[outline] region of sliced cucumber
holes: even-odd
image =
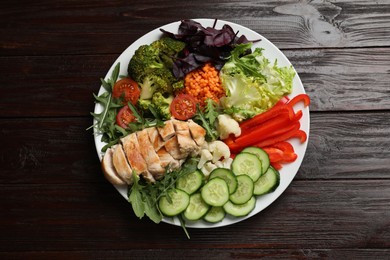
[[[262,174],[262,166],[261,162],[256,155],[255,155],[251,153],[241,152],[235,157],[232,163],[232,170],[233,172],[236,176],[241,175],[247,175],[252,178],[253,182],[257,181]]]
[[[210,174],[209,179],[212,179],[217,177],[221,178],[226,181],[229,190],[229,194],[231,194],[235,192],[237,188],[237,181],[236,177],[231,170],[224,168],[215,168]]]
[[[208,205],[213,206],[223,206],[229,199],[229,192],[227,183],[222,179],[218,177],[215,178],[210,180],[202,187],[201,194],[203,199]]]
[[[250,199],[250,200],[243,204],[235,204],[230,201],[227,202],[223,207],[223,208],[225,211],[227,213],[233,216],[239,217],[248,215],[255,207],[256,203],[256,200],[254,196],[253,195]]]
[[[253,181],[252,180],[249,176],[245,175],[241,175],[237,176],[237,184],[238,182],[237,188],[235,192],[229,196],[230,201],[234,203],[235,204],[243,204],[250,200],[253,195],[254,185]]]
[[[272,192],[273,191],[279,186],[280,180],[280,176],[279,171],[278,171],[271,166],[270,166],[263,176],[261,176],[254,184],[254,194],[257,195],[261,195]]]
[[[200,193],[195,193],[190,196],[189,204],[183,213],[185,218],[189,220],[193,221],[197,220],[201,218],[207,213],[210,208],[211,207],[207,204],[206,204],[202,198]]]
[[[223,208],[224,207],[211,207],[210,209],[203,218],[205,220],[208,222],[212,223],[216,223],[222,221],[224,218],[226,214]]]
[[[185,210],[189,204],[190,198],[190,196],[185,192],[181,190],[177,189],[173,190],[168,191],[169,200],[166,195],[160,198],[158,203],[160,211],[166,216],[175,216],[179,214]]]
[[[202,185],[204,181],[204,175],[198,170],[195,171],[179,178],[176,183],[176,188],[182,190],[191,195],[192,194],[198,190]]]
[[[262,174],[264,174],[268,169],[270,165],[270,162],[268,154],[263,150],[261,148],[250,146],[252,147],[247,147],[242,150],[242,152],[245,152],[254,154],[258,157],[261,162],[262,166]]]

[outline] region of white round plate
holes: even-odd
[[[264,209],[272,203],[282,194],[292,181],[299,169],[306,151],[308,140],[302,144],[295,138],[288,140],[293,146],[298,157],[293,163],[283,164],[283,168],[280,171],[280,184],[277,189],[273,192],[262,196],[258,196],[255,209],[248,215],[244,217],[234,217],[226,215],[225,219],[221,222],[212,224],[201,220],[194,222],[186,222],[186,227],[195,228],[212,228],[226,226],[242,221],[255,215]],[[277,58],[278,66],[291,66],[291,64],[284,54],[273,44],[263,36],[248,28],[228,21],[218,20],[215,27],[218,29],[227,24],[231,26],[235,32],[239,31],[238,36],[245,35],[248,40],[262,40],[254,43],[252,49],[257,47],[264,48],[263,54],[272,62]],[[161,28],[171,32],[177,33],[180,21],[178,21],[163,26],[152,31],[144,35],[128,47],[115,61],[106,75],[105,80],[110,77],[115,66],[119,61],[121,65],[120,70],[120,75],[127,75],[127,66],[132,56],[139,46],[150,43],[158,39],[162,36]],[[302,104],[296,104],[296,110],[302,109],[303,113],[301,120],[301,129],[306,132],[309,138],[309,130],[310,120],[308,107],[304,108]],[[289,97],[291,98],[297,95],[305,92],[301,81],[297,73],[293,81],[293,90]],[[100,142],[101,136],[95,133],[95,143],[98,155],[101,161],[103,154],[101,150],[105,143]],[[214,19],[192,19],[202,24],[205,27],[212,27],[215,21]],[[176,218],[163,218],[163,222],[180,226],[180,221]],[[119,193],[127,200],[127,188],[122,186],[115,186]],[[99,114],[102,110],[102,105],[96,104],[94,112]],[[105,90],[102,86],[99,91],[98,95],[102,94]]]

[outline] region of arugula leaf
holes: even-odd
[[[145,212],[145,204],[143,198],[142,191],[143,187],[139,184],[139,178],[134,170],[132,174],[133,176],[133,184],[130,190],[130,192],[128,200],[131,204],[134,212],[137,217],[141,218],[144,216]]]
[[[204,112],[202,110],[199,105],[198,103],[197,106],[197,112],[194,117],[194,120],[202,126],[206,131],[206,137],[207,141],[214,141],[218,139],[218,133],[215,126],[215,121],[219,114],[218,110],[217,109],[216,103],[210,99],[206,99],[206,106]]]
[[[169,171],[169,169],[166,169],[166,173],[162,179],[158,180],[153,184],[144,185],[140,184],[143,181],[133,171],[133,177],[134,181],[133,186],[129,187],[128,195],[129,199],[127,200],[131,203],[134,212],[137,217],[141,218],[145,215],[150,218],[153,222],[158,223],[162,220],[162,214],[159,210],[157,205],[159,200],[162,196],[168,196],[169,191],[175,188],[176,181],[181,177],[195,171],[198,163],[198,159],[194,158],[189,158],[182,166],[181,168],[173,171]]]

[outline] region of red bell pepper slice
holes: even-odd
[[[277,148],[281,150],[285,153],[294,153],[294,149],[292,145],[288,142],[286,141],[282,141],[277,143],[276,143],[271,147]]]
[[[270,121],[266,122],[257,128],[250,131],[247,130],[242,132],[242,133],[237,139],[231,140],[225,142],[231,150],[236,151],[240,150],[246,147],[254,144],[260,141],[275,135],[275,132],[279,132],[289,126],[289,118],[280,117]]]
[[[271,147],[266,147],[262,149],[268,154],[270,162],[281,162],[283,159],[283,151],[277,148]]]
[[[306,132],[303,131],[303,130],[299,130],[295,132],[291,137],[299,138],[301,143],[303,143],[307,140],[307,136]]]
[[[300,94],[296,96],[291,99],[287,104],[291,106],[292,107],[299,102],[303,101],[304,102],[304,106],[306,107],[310,105],[310,99],[308,95],[306,94]]]
[[[301,130],[299,130],[300,126],[299,122],[297,122],[293,124],[293,129],[282,134],[275,136],[271,138],[268,138],[259,142],[254,145],[261,148],[271,146],[279,142],[284,141],[294,136],[295,138],[296,133]]]
[[[280,115],[284,113],[288,113],[288,116],[290,120],[294,119],[295,115],[294,111],[291,106],[285,105],[279,105],[273,107],[269,110],[265,112],[255,116],[252,118],[241,123],[240,126],[241,130],[244,130],[253,128],[267,121]]]
[[[270,163],[273,168],[277,170],[283,169],[282,168],[282,164],[277,162],[272,162]]]

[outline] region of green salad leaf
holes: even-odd
[[[222,84],[226,92],[226,97],[221,98],[221,103],[226,113],[231,114],[238,122],[252,117],[258,114],[266,111],[276,104],[279,99],[292,92],[293,80],[296,74],[292,66],[286,67],[278,67],[277,60],[272,64],[263,54],[263,49],[257,48],[252,52],[248,54],[253,43],[239,44],[231,53],[230,57],[221,70],[220,75]]]

